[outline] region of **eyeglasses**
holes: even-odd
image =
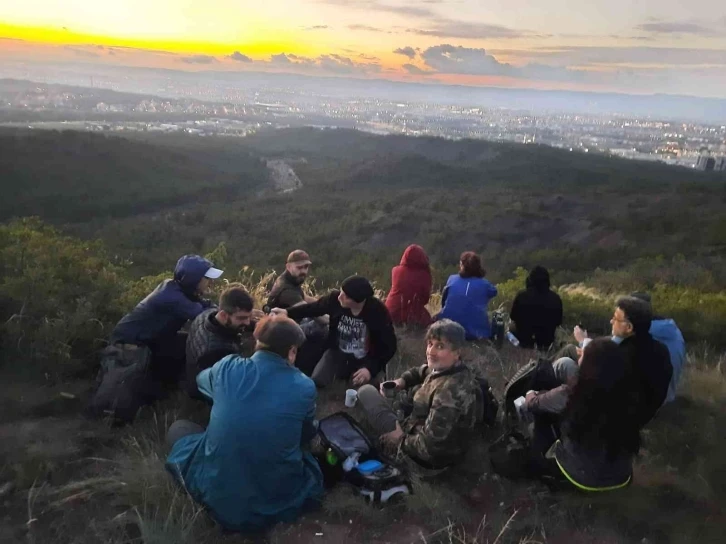
[[[627,319],[620,319],[614,316],[611,319],[611,321],[626,323],[630,323],[631,322]]]

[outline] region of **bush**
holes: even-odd
[[[95,354],[104,343],[116,321],[171,275],[171,271],[130,281],[126,265],[113,264],[100,242],[87,242],[63,235],[34,217],[13,222],[0,227],[0,312],[4,359],[16,357],[27,363],[20,367],[31,372],[54,376],[84,373],[95,367]],[[726,293],[713,290],[708,282],[701,288],[692,286],[692,278],[705,277],[698,269],[676,270],[679,260],[669,263],[656,260],[639,262],[618,271],[595,271],[593,283],[566,285],[557,289],[563,299],[566,329],[579,323],[595,334],[610,334],[609,322],[617,297],[635,290],[647,290],[652,294],[655,313],[675,319],[688,342],[708,342],[718,347],[726,346],[726,338],[720,333],[726,326]],[[264,304],[267,292],[275,276],[274,272],[258,273],[246,266],[239,271],[227,270],[224,281],[217,283],[217,291],[221,291],[229,280],[241,282],[255,298],[259,308]],[[499,294],[490,305],[491,310],[501,306],[508,311],[517,292],[524,288],[527,270],[519,267],[511,279],[498,283]],[[227,246],[221,242],[208,256],[219,267],[226,267]],[[440,308],[440,297],[434,294],[430,306],[435,314]],[[324,290],[311,279],[308,283],[308,294]],[[386,294],[377,288],[377,294],[383,298]]]
[[[101,344],[110,327],[121,315],[120,296],[128,288],[122,269],[112,264],[99,243],[86,242],[65,236],[33,217],[0,226],[0,295],[4,357],[19,355],[35,370],[52,375],[71,373],[83,370],[85,364]]]

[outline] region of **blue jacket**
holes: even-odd
[[[672,377],[669,385],[665,403],[671,402],[675,399],[677,386],[686,360],[686,351],[685,342],[681,332],[673,319],[653,319],[650,330],[652,337],[666,346],[669,352],[671,362],[673,369]]]
[[[212,265],[210,261],[196,255],[185,255],[178,260],[173,279],[164,280],[154,291],[145,298],[129,313],[122,318],[112,332],[110,342],[144,345],[153,344],[160,339],[176,334],[188,320],[192,320],[206,308],[212,305],[207,301],[202,301],[196,294],[197,285]]]
[[[265,351],[257,351],[249,360],[233,354],[198,374],[197,381],[200,392],[214,400],[209,425],[204,433],[187,436],[176,442],[167,460],[166,467],[189,492],[193,498],[208,508],[212,517],[229,530],[242,531],[262,529],[280,521],[293,521],[306,506],[313,506],[323,498],[323,475],[311,453],[303,451],[302,446],[315,436],[316,389],[313,381],[278,355]]]
[[[449,277],[442,295],[442,304],[443,308],[438,317],[450,319],[462,325],[466,331],[467,338],[475,339],[490,338],[491,333],[489,320],[487,312],[489,301],[497,295],[497,288],[484,278],[462,278],[458,273]]]

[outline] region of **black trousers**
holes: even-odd
[[[160,338],[153,343],[149,345],[152,353],[151,372],[153,380],[167,387],[172,387],[179,383],[184,377],[186,362],[186,349],[187,333],[184,331],[179,331],[178,333]]]

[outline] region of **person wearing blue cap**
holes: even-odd
[[[178,380],[185,364],[186,336],[177,334],[187,321],[193,320],[203,311],[212,306],[212,302],[202,298],[209,293],[212,281],[221,277],[224,271],[213,267],[212,262],[198,255],[185,255],[179,259],[176,265],[173,278],[165,280],[157,286],[155,290],[137,304],[135,308],[121,319],[112,332],[110,344],[129,344],[149,347],[152,353],[152,368],[157,377],[166,382]]]
[[[212,305],[211,301],[202,298],[210,291],[211,282],[222,275],[223,271],[214,267],[210,261],[198,255],[184,255],[176,264],[173,278],[164,280],[131,311],[120,320],[111,333],[109,345],[102,353],[101,368],[97,382],[98,386],[87,407],[87,414],[95,416],[111,415],[117,422],[132,422],[139,408],[160,398],[167,387],[176,385],[183,376],[186,360],[186,334],[179,333],[182,327]]]

